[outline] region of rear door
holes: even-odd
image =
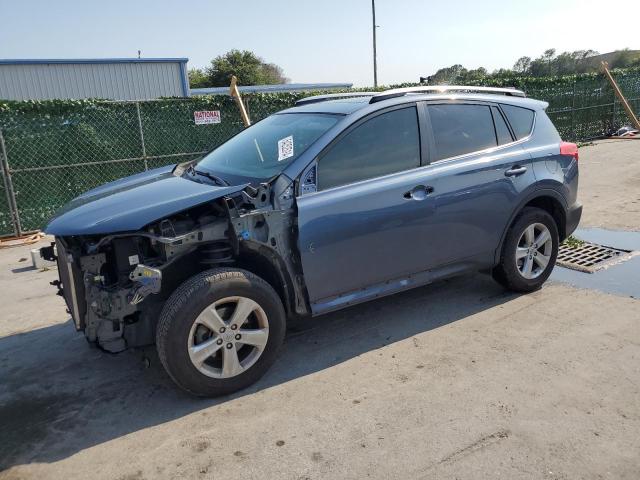
[[[529,153],[523,149],[524,136],[519,142],[505,120],[501,107],[495,103],[450,101],[428,104],[427,108],[431,137],[429,141],[432,161],[428,168],[430,175],[429,183],[433,188],[434,214],[427,219],[429,232],[428,247],[431,251],[430,261],[434,267],[457,263],[469,268],[483,268],[492,265],[496,249],[514,210],[518,205],[524,190],[534,184],[535,180]]]

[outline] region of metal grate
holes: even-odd
[[[613,248],[585,241],[577,246],[571,246],[561,243],[557,259],[557,264],[563,267],[589,273],[593,273],[600,269],[628,258],[633,255],[632,251]]]

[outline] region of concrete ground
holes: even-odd
[[[631,230],[640,231],[640,136],[632,139],[615,139],[599,141],[579,149],[580,161],[580,180],[579,195],[584,205],[584,209],[581,223],[581,227],[602,227],[613,230]]]
[[[152,348],[111,355],[90,347],[73,328],[61,300],[48,284],[57,272],[28,270],[28,247],[0,251],[0,471],[0,479],[84,478],[122,480],[161,478],[271,478],[302,479],[333,478],[379,478],[638,479],[640,475],[640,303],[637,299],[550,282],[540,291],[525,296],[508,293],[483,275],[462,277],[386,298],[293,326],[278,362],[258,384],[233,396],[213,400],[193,399],[175,388],[162,369]],[[640,231],[640,143],[635,141],[602,142],[581,149],[581,197],[585,207],[583,225]],[[148,354],[150,367],[142,360]]]

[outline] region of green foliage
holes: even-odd
[[[528,72],[531,65],[531,58],[527,56],[523,56],[518,59],[514,65],[513,69],[517,74],[524,75]]]
[[[235,49],[213,59],[210,66],[206,70],[194,69],[189,70],[189,79],[191,88],[214,87],[220,87],[229,86],[233,75],[237,76],[239,84],[246,85],[282,84],[288,82],[281,67],[272,63],[268,63],[250,51],[245,50],[241,51]]]
[[[470,70],[459,64],[439,69],[433,76],[429,77],[429,84],[468,84],[480,80],[484,82],[497,78],[506,78],[519,76],[530,77],[552,77],[588,73],[599,73],[601,66],[601,60],[609,62],[610,68],[623,68],[640,67],[640,50],[632,50],[626,49],[602,55],[593,50],[579,50],[571,52],[563,52],[557,55],[555,49],[548,49],[542,55],[535,59],[525,56],[519,58],[515,63],[512,70],[504,69],[495,70],[491,73],[482,67]]]
[[[563,245],[571,249],[576,249],[580,247],[585,243],[584,241],[573,236],[569,236],[568,238],[564,240]]]
[[[190,88],[203,88],[208,86],[208,78],[205,72],[201,69],[193,68],[188,70],[188,76]]]
[[[612,68],[619,68],[640,67],[640,50],[633,50],[626,49],[619,51],[615,57],[609,61],[609,66]]]

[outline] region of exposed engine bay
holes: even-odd
[[[166,299],[185,280],[201,271],[216,267],[231,265],[253,271],[280,287],[279,292],[290,315],[306,315],[309,311],[296,243],[296,228],[291,195],[283,195],[274,200],[271,185],[265,183],[256,188],[248,186],[235,194],[211,201],[151,223],[142,230],[104,235],[57,236],[52,246],[41,249],[41,255],[48,260],[57,260],[60,280],[51,283],[58,287],[58,294],[64,298],[77,329],[84,331],[87,340],[110,352],[118,352],[130,347],[154,344],[156,323]]]

